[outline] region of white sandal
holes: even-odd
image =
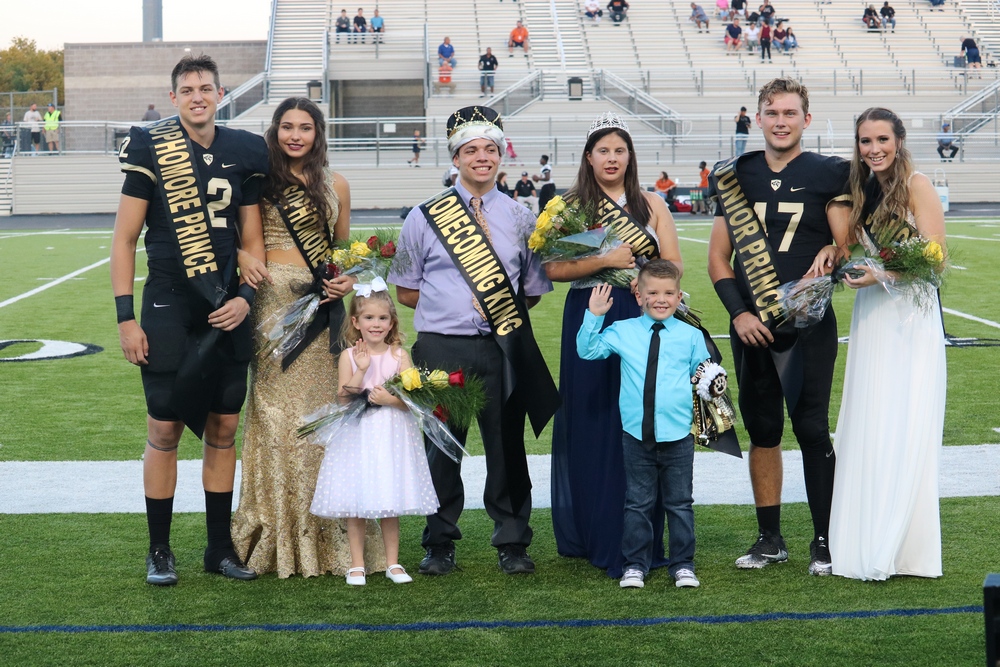
[[[411,583],[413,580],[411,576],[407,574],[404,568],[398,564],[393,564],[388,566],[385,573],[387,578],[397,584]],[[401,572],[400,574],[393,574],[392,569],[398,568]]]
[[[364,567],[358,567],[356,568],[350,568],[346,574],[346,584],[353,586],[363,586],[366,584],[365,569]],[[354,576],[353,573],[361,573],[358,576]]]

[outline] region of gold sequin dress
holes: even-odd
[[[283,373],[279,364],[262,354],[262,339],[255,326],[267,316],[296,299],[291,287],[313,281],[308,268],[268,261],[267,267],[275,284],[263,283],[259,288],[251,313],[254,330],[255,354],[250,363],[249,394],[246,406],[242,448],[242,486],[239,504],[232,521],[232,538],[239,556],[259,573],[277,572],[280,579],[297,573],[307,577],[328,573],[345,574],[351,562],[345,521],[318,518],[309,511],[324,450],[296,437],[295,432],[301,417],[337,398],[337,357],[328,352],[329,340],[324,331]],[[263,202],[263,224],[266,250],[292,250],[295,246],[278,212],[269,203]],[[367,572],[385,570],[386,563],[379,525],[372,520],[368,526],[365,549]],[[337,219],[340,204],[333,190],[333,171],[327,171],[332,218]]]

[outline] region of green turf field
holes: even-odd
[[[942,500],[945,577],[936,581],[903,578],[876,584],[807,576],[808,514],[803,504],[790,504],[783,513],[792,562],[759,572],[737,572],[731,562],[753,539],[754,523],[750,507],[697,506],[698,564],[703,586],[697,590],[676,590],[666,575],[654,575],[643,591],[625,591],[588,564],[556,556],[548,511],[535,513],[536,537],[531,552],[540,570],[534,577],[506,578],[497,571],[485,512],[469,511],[462,517],[466,539],[459,545],[460,574],[397,588],[376,576],[364,590],[348,589],[339,578],[277,580],[272,575],[247,585],[199,573],[203,515],[179,514],[174,525],[181,585],[158,590],[143,584],[145,525],[142,515],[0,515],[0,665],[444,664],[923,665],[981,665],[984,653],[982,613],[961,608],[981,605],[983,576],[1000,565],[992,540],[1000,498]],[[140,457],[146,429],[138,372],[120,357],[107,263],[12,303],[2,304],[107,257],[111,233],[96,230],[59,233],[0,232],[0,260],[6,279],[0,286],[0,340],[47,339],[100,345],[102,353],[67,359],[0,364],[0,461],[126,460]],[[962,338],[1000,339],[1000,303],[992,299],[1000,274],[996,260],[1000,227],[991,221],[958,221],[947,226],[955,265],[944,293],[946,332]],[[948,348],[949,382],[944,444],[956,446],[1000,442],[995,380],[1000,347]],[[708,223],[678,220],[686,272],[682,285],[711,331],[725,334],[727,319],[705,274]],[[531,312],[534,329],[554,377],[558,372],[562,287]],[[873,617],[768,617],[760,615],[902,610],[952,610],[947,614]],[[419,519],[405,520],[401,560],[412,569],[419,558]],[[835,297],[842,335],[847,335],[853,294],[846,290]],[[831,416],[836,421],[846,348],[841,346]],[[38,342],[0,348],[0,357],[11,358],[39,349]],[[549,453],[549,432],[528,440],[528,453]],[[201,447],[186,434],[180,457],[197,458]],[[416,623],[491,623],[488,627],[429,627]],[[379,626],[400,624],[405,627],[343,630],[321,624]],[[98,625],[94,632],[67,632]],[[30,626],[56,626],[25,633]]]

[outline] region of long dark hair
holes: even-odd
[[[860,238],[861,226],[866,222],[863,218],[868,207],[864,206],[866,190],[872,172],[868,164],[864,162],[860,155],[859,145],[859,131],[862,124],[868,121],[887,121],[891,126],[896,142],[896,156],[890,168],[889,178],[883,184],[879,184],[883,194],[881,201],[872,215],[872,226],[876,227],[891,220],[905,220],[909,203],[909,182],[914,170],[911,154],[905,146],[906,130],[902,120],[888,108],[872,107],[865,110],[858,118],[855,125],[855,140],[849,180],[853,203],[850,219],[850,229],[855,238]]]
[[[593,173],[593,169],[587,160],[597,142],[613,132],[625,141],[629,155],[624,181],[626,198],[631,215],[643,224],[647,224],[651,217],[651,212],[640,187],[637,173],[638,167],[633,143],[630,134],[618,128],[607,128],[595,132],[589,136],[585,146],[576,180],[566,195],[566,199],[577,199],[583,207],[600,205],[604,198],[604,194]]]
[[[329,221],[332,215],[332,209],[328,200],[328,190],[324,170],[327,165],[327,149],[325,120],[321,111],[315,103],[305,98],[288,98],[281,103],[274,112],[271,123],[264,135],[268,150],[270,169],[264,188],[264,196],[273,201],[284,202],[283,189],[293,185],[300,185],[304,188],[316,210],[320,213],[321,220]],[[288,157],[281,148],[278,141],[278,130],[284,115],[291,110],[303,110],[311,116],[315,130],[315,138],[311,151],[304,157],[302,165],[303,184],[292,174]]]

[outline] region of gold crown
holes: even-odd
[[[588,138],[593,134],[598,131],[606,129],[619,129],[629,134],[629,127],[623,118],[619,115],[613,112],[606,112],[598,117],[592,124],[588,133]]]

